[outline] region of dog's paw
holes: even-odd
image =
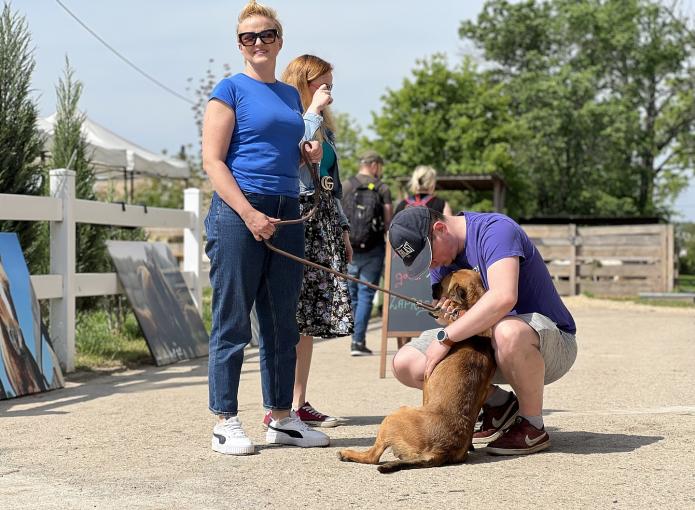
[[[340,461],[345,462],[349,462],[349,460],[347,456],[343,453],[347,451],[345,450],[341,450],[337,452],[337,456]]]

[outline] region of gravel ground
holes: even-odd
[[[328,430],[332,440],[329,448],[307,449],[264,446],[257,350],[248,349],[240,389],[240,416],[250,436],[260,445],[258,454],[247,457],[224,456],[210,451],[211,416],[207,410],[206,358],[159,368],[150,366],[111,374],[74,374],[65,389],[36,396],[0,402],[0,509],[41,508],[395,508],[484,506],[494,508],[695,508],[695,310],[664,308],[575,297],[566,300],[578,323],[580,352],[577,362],[568,375],[545,389],[545,422],[553,443],[551,450],[526,457],[498,458],[477,451],[462,465],[380,475],[374,466],[338,462],[335,452],[342,447],[370,447],[382,418],[400,405],[419,405],[420,392],[400,386],[389,373],[386,379],[378,379],[378,356],[350,358],[348,339],[316,342],[308,397],[315,407],[343,418],[342,426]],[[370,331],[367,344],[376,350],[381,338],[378,326]]]

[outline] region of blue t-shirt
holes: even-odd
[[[246,192],[273,195],[299,196],[299,144],[304,134],[304,124],[299,94],[295,88],[282,82],[264,83],[242,73],[220,80],[212,92],[209,99],[218,99],[231,107],[235,113],[235,125],[226,158],[226,162],[241,189]]]
[[[520,266],[518,292],[518,299],[510,315],[523,314],[536,312],[544,315],[554,321],[559,329],[574,334],[576,330],[575,322],[557,292],[541,255],[521,227],[507,216],[495,213],[484,213],[466,212],[458,214],[466,217],[466,237],[464,251],[459,254],[451,265],[433,269],[430,273],[432,285],[438,283],[448,274],[459,269],[473,269],[479,272],[485,289],[489,289],[487,274],[488,268],[498,260],[510,257],[520,257]]]

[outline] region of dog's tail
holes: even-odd
[[[425,454],[417,458],[406,460],[396,460],[379,465],[377,469],[381,473],[385,474],[407,469],[414,469],[436,467],[442,465],[444,462],[444,455]]]

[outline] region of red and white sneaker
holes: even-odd
[[[271,411],[267,410],[262,421],[262,424],[265,429],[267,429],[272,420]]]
[[[306,424],[316,427],[334,427],[339,424],[339,420],[335,417],[326,415],[316,410],[309,402],[305,402],[300,408],[295,411],[297,416]]]
[[[310,405],[309,402],[305,402],[295,413],[300,420],[309,425],[315,427],[325,427],[327,428],[339,426],[339,420],[335,417],[329,416],[319,412]],[[267,429],[272,419],[270,409],[265,414],[262,423],[264,428]]]
[[[544,428],[539,429],[534,426],[527,420],[521,416],[517,416],[513,425],[503,433],[503,435],[494,441],[488,444],[484,451],[490,454],[497,455],[521,455],[534,453],[545,449],[550,446],[550,438]]]

